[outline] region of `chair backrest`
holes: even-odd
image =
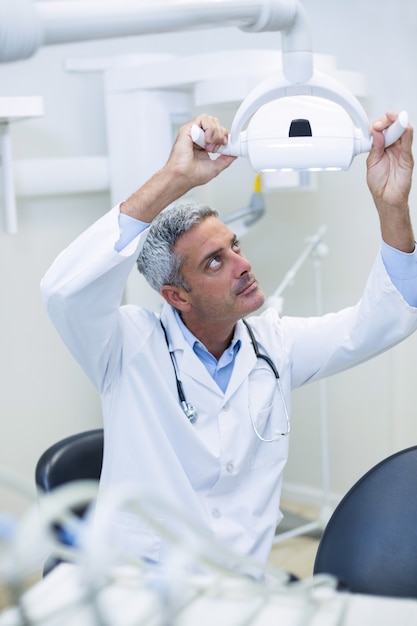
[[[84,480],[99,480],[101,475],[104,437],[102,428],[78,433],[60,440],[48,448],[40,457],[35,467],[35,480],[37,488],[41,491],[47,493],[60,486],[75,481]],[[60,541],[64,544],[71,545],[74,541],[59,524],[54,524],[54,530]],[[44,576],[51,572],[63,560],[52,556],[47,559],[43,571]],[[72,512],[82,518],[87,510],[88,505],[75,508]]]
[[[66,483],[84,479],[99,480],[102,466],[103,448],[103,429],[96,429],[79,433],[65,438],[52,445],[42,454],[37,463],[35,471],[35,479],[37,487],[46,492]]]
[[[324,530],[315,559],[314,573],[329,573],[335,575],[351,592],[400,597],[417,597],[417,445],[394,454],[379,463],[365,474],[349,491],[338,505]]]

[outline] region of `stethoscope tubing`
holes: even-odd
[[[282,387],[279,373],[272,359],[267,355],[260,352],[258,344],[256,340],[252,329],[246,319],[243,318],[242,320],[248,332],[255,354],[256,358],[264,360],[272,371],[275,377],[279,391],[286,419],[286,432],[277,431],[273,438],[264,438],[260,433],[257,428],[253,418],[250,402],[249,399],[249,414],[252,427],[255,434],[260,441],[266,443],[275,443],[283,436],[289,435],[290,429],[290,423],[289,414]],[[180,405],[188,420],[192,423],[197,419],[198,415],[197,411],[193,405],[187,401],[182,382],[180,378],[179,373],[174,354],[169,348],[169,342],[167,332],[161,320],[159,321],[163,330],[166,342],[173,367],[176,383],[179,401]]]

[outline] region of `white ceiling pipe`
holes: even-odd
[[[86,157],[62,157],[31,159],[22,159],[13,161],[13,174],[16,193],[17,197],[28,197],[93,193],[108,191],[110,187],[110,169],[108,157],[104,156],[88,156]]]
[[[97,2],[97,0],[48,1],[42,0],[34,3],[43,23],[45,42],[56,43],[129,35],[142,35],[152,33],[163,33],[205,28],[235,26],[249,30],[280,30],[288,27],[294,20],[297,3],[293,0],[118,0]]]
[[[30,57],[43,45],[157,33],[163,33],[196,29],[226,27],[235,26],[248,32],[283,31],[284,53],[300,53],[309,57],[307,63],[303,62],[305,68],[301,80],[309,80],[308,62],[312,68],[310,33],[303,9],[297,0],[142,0],[102,0],[62,0],[58,2],[43,0],[0,0],[0,62],[7,62]],[[293,80],[292,75],[287,78]]]

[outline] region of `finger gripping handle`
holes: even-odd
[[[402,111],[398,116],[397,120],[392,124],[384,131],[385,141],[385,147],[388,147],[397,141],[401,137],[408,125],[408,115],[406,111]]]
[[[205,150],[206,146],[204,131],[202,128],[195,124],[193,124],[191,128],[191,137],[194,143]],[[223,146],[219,146],[215,154],[232,155],[229,144]],[[240,153],[236,154],[233,154],[233,156],[240,156]]]

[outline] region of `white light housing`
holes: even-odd
[[[247,130],[241,133],[241,149],[246,155],[255,171],[328,170],[345,170],[350,166],[355,149],[355,130],[351,118],[342,107],[322,98],[300,96],[276,100],[261,107],[253,116],[249,123]]]
[[[248,158],[255,171],[294,170],[345,170],[349,168],[354,157],[359,154],[369,152],[372,146],[372,140],[368,118],[361,104],[344,85],[327,75],[315,71],[311,79],[301,84],[290,83],[281,73],[260,83],[247,97],[238,108],[229,133],[228,145],[219,149],[220,153]],[[385,131],[385,142],[387,147],[399,138],[409,123],[406,112],[402,112],[395,123]],[[204,133],[195,125],[192,129],[193,141],[204,148]],[[292,133],[292,121],[295,125]]]

